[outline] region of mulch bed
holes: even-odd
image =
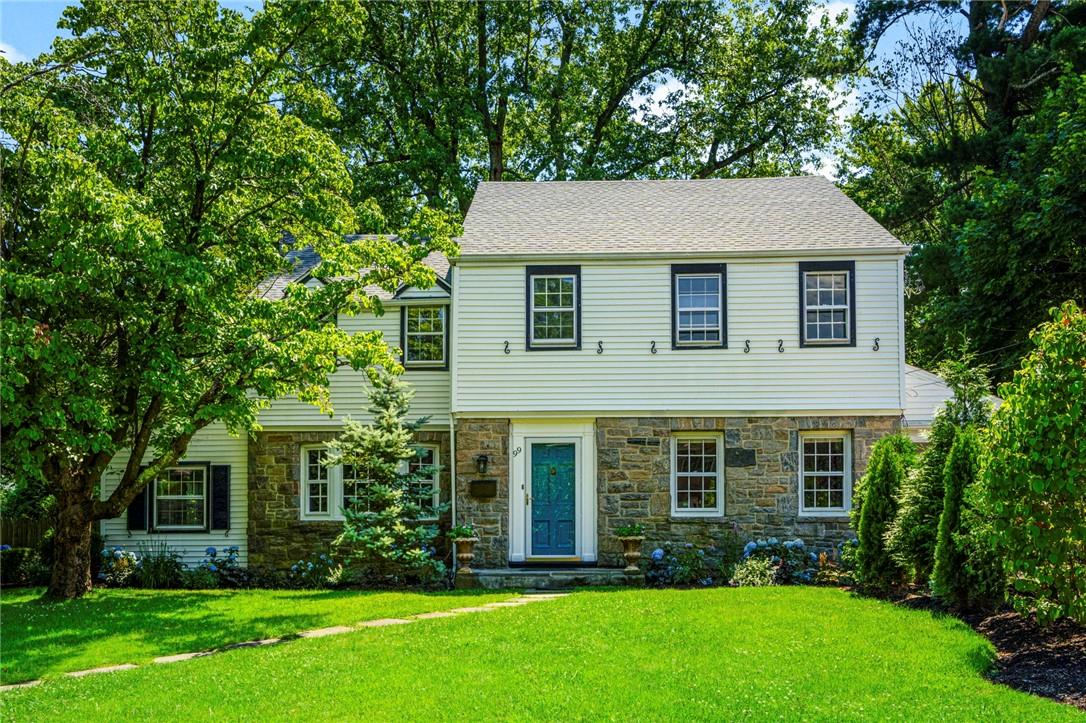
[[[1066,619],[1042,628],[1032,619],[1015,612],[1000,612],[986,617],[964,618],[967,623],[990,640],[996,648],[998,656],[996,665],[989,677],[994,681],[1019,690],[1050,698],[1086,711],[1086,628]]]
[[[1032,618],[1013,611],[1003,611],[992,614],[978,614],[957,616],[992,643],[997,650],[997,661],[987,677],[993,681],[1018,690],[1053,699],[1086,711],[1086,628],[1066,619],[1041,628]],[[912,609],[925,610],[935,614],[953,614],[918,588],[897,591],[889,597],[893,603]]]

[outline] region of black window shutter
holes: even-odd
[[[230,465],[211,465],[211,529],[224,530],[230,530]]]
[[[150,529],[150,512],[149,514],[151,489],[153,482],[142,489],[132,501],[127,508],[127,531],[146,531]],[[139,472],[141,475],[147,467],[141,466]]]

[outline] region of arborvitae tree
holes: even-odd
[[[426,417],[410,423],[406,418],[414,392],[398,376],[381,367],[368,369],[371,386],[369,393],[373,422],[366,426],[355,420],[346,420],[342,434],[329,445],[328,465],[342,464],[353,472],[352,479],[363,480],[343,492],[352,501],[343,508],[344,527],[335,544],[345,552],[345,564],[349,580],[371,586],[391,586],[432,582],[442,576],[446,566],[434,556],[433,541],[437,534],[437,526],[419,521],[425,515],[432,516],[434,510],[424,509],[414,491],[418,483],[433,476],[434,467],[422,467],[408,473],[406,462],[417,455],[417,448],[412,446],[413,435],[426,423]]]
[[[862,587],[875,592],[883,592],[902,581],[903,572],[900,566],[891,556],[885,545],[886,530],[896,515],[896,497],[906,474],[905,460],[901,450],[907,447],[902,443],[900,434],[879,440],[872,451],[864,481],[864,498],[858,525],[857,577]]]
[[[968,607],[970,598],[968,577],[965,571],[966,560],[957,537],[961,532],[962,506],[966,489],[974,483],[978,475],[980,448],[975,430],[970,427],[959,431],[956,435],[944,469],[944,507],[940,517],[932,578],[932,589],[935,596],[962,608]]]
[[[952,389],[954,396],[935,416],[927,446],[920,457],[918,466],[907,475],[898,499],[898,513],[887,535],[887,545],[892,555],[916,583],[926,582],[931,577],[940,516],[943,510],[943,478],[945,465],[957,432],[965,425],[986,425],[989,414],[987,367],[976,363],[972,355],[964,355],[961,360],[944,363],[939,369],[939,373]]]

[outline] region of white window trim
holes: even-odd
[[[320,513],[309,512],[309,487],[307,457],[308,451],[328,449],[324,444],[302,446],[300,456],[300,520],[305,521],[341,521],[345,518],[342,512],[344,501],[344,488],[343,465],[336,465],[328,468],[328,511]],[[440,446],[435,444],[412,444],[413,447],[433,450],[435,471],[434,476],[433,507],[436,509],[440,503],[440,476],[441,472],[440,461]],[[432,522],[437,521],[440,516],[420,517],[419,521]],[[403,466],[405,470],[407,462],[405,461]]]
[[[798,479],[799,517],[820,517],[847,518],[852,507],[853,470],[852,465],[852,433],[847,430],[809,430],[800,432],[799,437],[798,461],[799,475]],[[803,451],[804,441],[810,439],[842,439],[844,456],[843,465],[843,498],[844,506],[840,508],[807,508],[804,503],[804,488],[805,482],[804,455]]]
[[[448,326],[448,306],[443,304],[411,304],[405,305],[404,318],[404,342],[403,359],[405,368],[418,368],[443,367],[447,364],[448,352],[447,332]],[[411,360],[409,353],[410,342],[412,336],[419,337],[425,336],[427,337],[440,336],[442,353],[440,360]],[[440,333],[434,332],[412,332],[408,330],[411,311],[422,309],[439,309],[442,328]]]
[[[440,481],[441,477],[440,454],[440,446],[433,444],[416,444],[411,446],[421,449],[430,450],[433,452],[433,490],[431,507],[436,510],[440,503]],[[417,518],[421,521],[432,522],[439,520],[439,514],[434,515]]]
[[[724,337],[724,324],[722,302],[723,274],[715,272],[711,273],[691,273],[674,273],[675,313],[675,342],[676,346],[689,347],[709,346],[720,347]],[[682,309],[680,303],[679,281],[688,278],[711,278],[717,280],[717,304],[713,307],[694,307]],[[718,337],[714,340],[682,341],[681,336],[683,329],[680,322],[682,312],[698,312],[701,311],[716,311],[718,318],[718,323],[717,327]],[[709,329],[688,329],[688,331],[706,331]]]
[[[724,515],[725,508],[724,461],[724,441],[722,433],[691,432],[673,434],[671,438],[670,463],[670,513],[672,517],[719,517]],[[716,479],[716,494],[717,504],[714,508],[698,509],[679,509],[677,503],[677,449],[679,440],[711,440],[716,441]]]
[[[838,270],[810,271],[803,271],[803,295],[802,334],[805,345],[850,345],[852,341],[851,334],[851,275],[848,269],[840,269]],[[806,281],[808,276],[836,275],[843,274],[845,278],[844,288],[845,294],[845,303],[841,305],[807,305],[807,290]],[[807,311],[841,311],[845,313],[844,327],[846,337],[838,339],[810,339],[807,334]]]
[[[159,497],[157,484],[161,481],[161,477],[153,482],[155,486],[153,499],[154,503],[152,528],[157,531],[198,531],[208,529],[208,488],[210,483],[208,469],[203,465],[177,465],[163,469],[163,473],[167,474],[173,470],[193,471],[200,470],[203,475],[203,493],[200,497],[201,501],[203,524],[195,525],[158,525],[158,505],[160,499],[198,499],[191,495],[167,495]]]
[[[576,346],[578,335],[578,317],[577,313],[578,293],[578,276],[574,274],[534,274],[530,276],[529,293],[529,310],[530,342],[531,346]],[[535,302],[534,284],[536,279],[551,279],[549,278],[570,279],[573,285],[572,291],[573,301],[571,307],[536,307]],[[553,339],[537,339],[535,332],[534,315],[536,311],[543,312],[569,312],[573,315],[572,330],[572,336],[567,338]]]

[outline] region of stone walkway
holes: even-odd
[[[522,606],[527,604],[564,597],[569,593],[537,593],[523,595],[507,600],[494,602],[478,606],[470,606],[441,611],[426,612],[401,618],[386,618],[364,621],[352,626],[337,626],[303,631],[278,637],[240,642],[212,649],[171,655],[154,658],[151,664],[168,664],[213,655],[230,650],[270,645],[303,638],[321,638],[366,629],[408,624],[423,620],[436,619]],[[135,669],[139,665],[128,663],[65,673],[69,677],[78,678],[96,674]],[[13,689],[34,686],[43,683],[41,679],[0,686],[0,692]]]

